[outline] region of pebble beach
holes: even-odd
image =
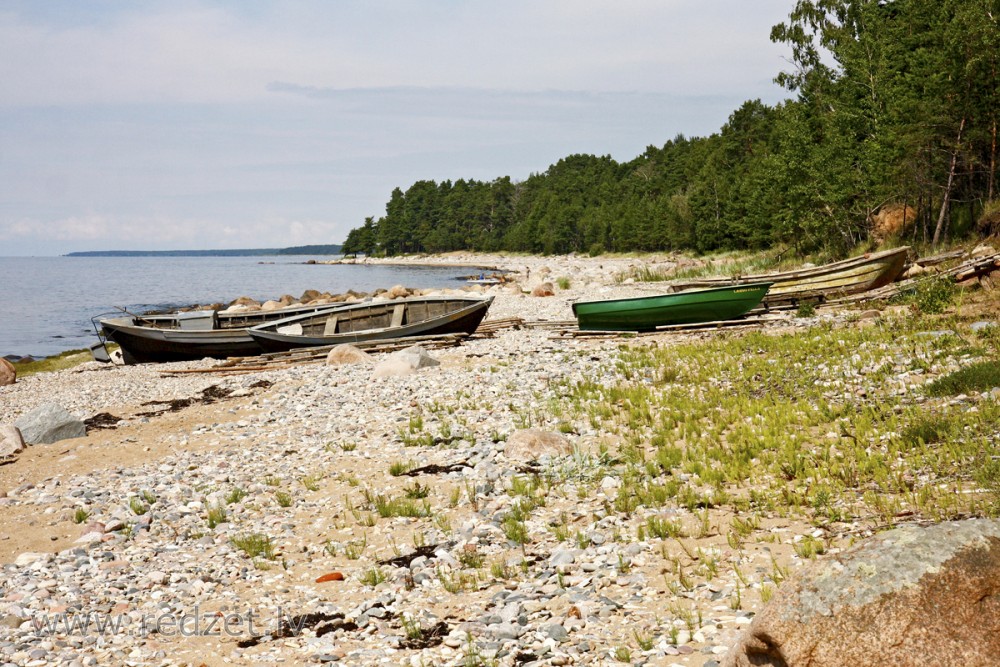
[[[430,353],[441,364],[404,377],[373,377],[371,365],[307,365],[238,374],[162,372],[212,368],[216,360],[126,367],[87,363],[72,369],[26,377],[0,390],[0,423],[9,424],[41,403],[55,403],[83,419],[109,412],[114,428],[91,430],[86,437],[30,447],[0,473],[0,665],[590,665],[623,664],[715,666],[762,604],[759,593],[746,591],[733,558],[748,572],[776,561],[792,569],[797,566],[792,537],[815,529],[795,520],[774,523],[775,542],[735,554],[722,530],[701,530],[696,541],[637,536],[634,524],[609,508],[623,482],[598,460],[617,451],[614,438],[585,422],[565,427],[551,408],[563,399],[560,388],[575,382],[613,383],[622,339],[556,339],[546,328],[513,328]],[[496,297],[487,319],[571,320],[573,301],[647,295],[658,287],[621,278],[640,264],[667,269],[676,259],[455,255],[411,260],[487,266],[510,272],[510,284],[470,288]],[[508,446],[511,435],[534,429],[565,444],[571,454],[521,456]],[[678,579],[664,550],[681,559],[688,549],[725,565],[714,572],[692,566]],[[857,326],[858,314],[837,311],[803,323],[789,317],[782,330],[825,322],[830,326]],[[524,524],[530,540],[511,539],[508,519],[528,498],[534,500]],[[705,332],[647,337],[633,344],[663,346],[713,335]],[[712,521],[678,507],[657,513],[688,528]],[[549,298],[527,294],[539,282],[562,283]],[[168,409],[178,399],[195,399],[186,407]],[[555,477],[563,481],[557,488],[537,481]],[[396,512],[380,510],[397,499]]]

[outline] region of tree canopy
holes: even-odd
[[[841,252],[868,238],[872,217],[885,206],[907,206],[918,212],[908,233],[916,240],[935,243],[970,230],[982,209],[997,196],[997,124],[1000,113],[1000,0],[798,0],[785,23],[773,27],[770,39],[790,46],[792,69],[775,77],[794,97],[773,107],[752,99],[733,112],[721,130],[707,137],[676,137],[622,164],[607,156],[571,155],[520,182],[505,176],[493,180],[423,181],[392,192],[384,215],[350,231],[344,253],[392,254],[460,250],[547,253],[762,248],[784,243],[805,251],[823,248]]]

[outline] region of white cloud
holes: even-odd
[[[787,11],[787,2],[702,2],[694,0],[635,0],[611,3],[597,0],[515,1],[502,3],[401,2],[348,2],[279,3],[253,16],[238,5],[188,3],[122,6],[103,21],[69,23],[45,22],[37,13],[25,16],[9,11],[0,13],[0,79],[9,83],[1,104],[10,105],[240,102],[263,98],[269,81],[282,80],[339,88],[405,86],[457,86],[514,90],[570,90],[670,92],[676,94],[713,94],[758,84],[763,71],[768,79],[779,69],[781,48],[768,42],[768,28]]]
[[[79,3],[74,0],[8,0],[0,9],[0,182],[0,255],[95,249],[262,247],[338,242],[367,216],[382,214],[390,191],[421,179],[525,177],[572,153],[609,154],[624,161],[675,136],[713,133],[745,99],[778,100],[781,92],[769,81],[782,67],[781,48],[768,42],[769,28],[792,9],[785,0],[514,0],[498,3],[433,0],[305,0],[277,3],[183,0],[167,3]]]

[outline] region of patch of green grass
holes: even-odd
[[[407,498],[414,499],[422,499],[428,497],[430,493],[430,489],[429,485],[422,485],[417,481],[412,484],[412,485],[404,487],[404,492]],[[458,492],[462,491],[459,487]]]
[[[93,360],[90,350],[70,350],[51,357],[28,362],[18,362],[13,364],[18,377],[25,377],[39,373],[56,371],[68,369]],[[117,347],[109,345],[109,352]]]
[[[267,560],[274,560],[276,555],[276,549],[273,543],[269,537],[261,533],[252,533],[233,537],[230,541],[232,545],[247,555],[251,559],[261,557]]]
[[[282,491],[276,491],[274,495],[276,501],[280,507],[285,508],[292,506],[293,499],[290,493]]]
[[[556,279],[556,283],[558,287],[562,290],[566,290],[570,288],[571,282],[569,278],[561,276]]]
[[[77,508],[74,512],[73,517],[73,521],[77,524],[81,524],[85,522],[90,516],[90,512],[83,508]]]
[[[320,487],[319,483],[323,478],[323,474],[311,474],[301,477],[300,481],[307,490],[312,491],[318,491]]]
[[[380,494],[367,496],[368,500],[380,517],[384,518],[397,517],[424,518],[431,515],[431,506],[425,499],[421,504],[410,498],[390,498]]]
[[[685,536],[683,529],[679,522],[670,520],[657,516],[651,516],[647,518],[646,525],[649,534],[653,536],[661,539],[683,537]]]
[[[502,521],[501,527],[507,539],[516,544],[522,546],[530,542],[530,537],[528,529],[524,520],[513,513],[509,513]]]
[[[913,291],[907,296],[907,300],[920,312],[926,314],[937,314],[943,312],[953,302],[956,291],[953,279],[949,276],[936,276],[920,280],[916,285]]]
[[[348,542],[344,547],[344,556],[350,560],[356,560],[363,555],[367,547],[367,535],[363,535],[361,539]]]
[[[458,559],[463,568],[474,569],[478,569],[482,567],[484,563],[484,555],[473,545],[466,545],[459,553]]]
[[[386,581],[387,575],[378,566],[373,566],[362,573],[359,580],[364,584],[373,587],[375,587]]]
[[[954,487],[972,485],[971,464],[982,450],[982,439],[995,437],[1000,410],[994,402],[979,402],[976,411],[953,411],[939,417],[921,417],[917,396],[900,390],[897,378],[984,353],[971,349],[959,336],[921,336],[929,324],[915,317],[885,326],[836,328],[827,322],[798,333],[721,335],[708,341],[665,346],[621,345],[616,358],[593,370],[595,379],[561,379],[555,389],[561,404],[557,421],[542,413],[537,421],[585,423],[602,435],[621,441],[616,460],[604,459],[596,479],[612,473],[623,481],[604,511],[629,517],[641,508],[680,507],[692,512],[726,506],[744,523],[754,520],[750,510],[785,517],[799,517],[815,525],[854,520],[873,514],[889,524],[897,513],[908,511],[936,520],[985,512],[982,495],[954,493]],[[739,522],[725,532],[733,549],[738,549],[757,527]],[[510,495],[533,499],[527,478],[511,482]],[[655,536],[669,527],[643,521],[643,532]],[[663,368],[671,369],[670,383],[658,381]],[[510,518],[505,526],[517,536],[518,521]],[[992,363],[976,366],[982,375]],[[954,389],[969,391],[973,382]]]
[[[207,512],[206,519],[207,524],[210,529],[214,529],[219,525],[225,523],[227,520],[227,512],[224,506],[220,506],[216,507],[210,507]]]
[[[144,515],[149,509],[148,505],[145,504],[140,498],[136,497],[131,497],[129,500],[129,506],[132,512],[137,515]]]
[[[948,375],[938,378],[927,385],[926,391],[929,396],[947,396],[976,391],[987,391],[995,387],[1000,387],[1000,362],[991,360],[976,363],[963,368]]]
[[[225,498],[226,504],[234,504],[246,497],[247,493],[245,490],[239,487],[234,487],[226,494]]]
[[[466,590],[473,590],[477,588],[479,583],[479,578],[476,572],[449,572],[443,569],[437,569],[437,575],[439,580],[446,591],[452,594],[457,594]]]
[[[409,460],[407,461],[394,461],[390,463],[389,470],[389,474],[395,477],[400,476],[408,472],[416,466],[413,462]]]

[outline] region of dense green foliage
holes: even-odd
[[[421,181],[392,192],[385,215],[349,232],[344,253],[392,254],[462,250],[550,253],[690,249],[698,251],[788,244],[799,250],[851,248],[868,237],[872,216],[887,204],[912,206],[918,215],[907,235],[933,243],[970,230],[980,212],[996,195],[997,120],[1000,113],[1000,0],[798,0],[786,23],[773,27],[771,39],[791,47],[793,71],[778,74],[776,80],[796,96],[772,108],[757,100],[744,103],[717,133],[705,138],[679,136],[623,164],[606,156],[572,155],[518,183],[505,176],[492,181]]]

